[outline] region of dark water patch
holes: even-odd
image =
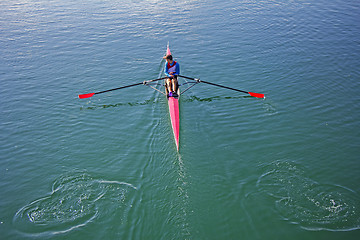
[[[264,166],[264,172],[259,178],[257,182],[257,187],[262,191],[274,198],[277,212],[281,215],[283,219],[292,223],[300,225],[301,228],[314,231],[324,230],[331,231],[348,231],[360,229],[360,204],[359,206],[360,195],[356,192],[343,186],[324,184],[317,182],[306,176],[307,169],[300,165],[291,161],[276,161]]]
[[[125,212],[127,207],[130,207],[130,195],[137,188],[127,182],[109,181],[94,177],[87,173],[75,173],[62,176],[53,183],[52,190],[50,194],[33,201],[20,209],[15,215],[13,219],[14,225],[21,233],[39,236],[46,236],[65,233],[78,228],[83,227],[93,222],[95,222],[103,216],[108,216],[110,211]]]

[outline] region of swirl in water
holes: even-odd
[[[303,168],[297,164],[289,161],[277,161],[265,166],[265,173],[258,178],[257,185],[260,190],[275,198],[276,209],[283,218],[293,223],[299,224],[303,228],[309,230],[348,231],[360,229],[360,217],[359,194],[352,190],[341,186],[321,184],[305,176],[305,172]]]
[[[82,227],[92,221],[96,221],[104,212],[119,210],[119,208],[124,208],[129,204],[129,194],[137,188],[128,183],[113,181],[109,181],[92,178],[88,173],[80,173],[73,175],[63,176],[53,184],[52,192],[48,196],[42,197],[30,203],[19,210],[14,217],[14,224],[21,232],[38,235],[49,235],[67,232],[77,228]],[[109,201],[114,204],[108,204]]]

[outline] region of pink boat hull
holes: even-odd
[[[178,99],[173,97],[169,97],[168,100],[169,110],[172,127],[176,145],[177,149],[178,151],[179,149],[179,130],[180,126],[179,119],[179,101]]]
[[[168,101],[171,124],[172,124],[173,133],[176,145],[177,151],[179,151],[179,130],[180,126],[179,119],[179,101],[178,97],[174,98],[175,97],[168,97]],[[171,55],[171,52],[168,43],[167,48],[166,55]],[[180,95],[180,91],[178,89],[178,95]],[[167,90],[166,89],[166,94],[168,94]]]

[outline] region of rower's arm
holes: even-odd
[[[175,74],[173,75],[179,75],[180,73],[180,67],[179,63],[176,63]]]
[[[170,74],[168,72],[168,68],[166,63],[165,66],[164,72],[166,76],[170,77]]]

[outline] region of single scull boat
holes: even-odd
[[[180,127],[179,116],[179,104],[180,90],[178,86],[177,92],[178,96],[176,97],[172,97],[174,96],[167,97],[169,109],[170,118],[174,137],[177,150],[178,152],[179,150],[179,131]],[[168,43],[167,48],[166,55],[171,55],[171,52]],[[168,96],[168,93],[167,88],[165,83],[165,88],[166,96]]]

